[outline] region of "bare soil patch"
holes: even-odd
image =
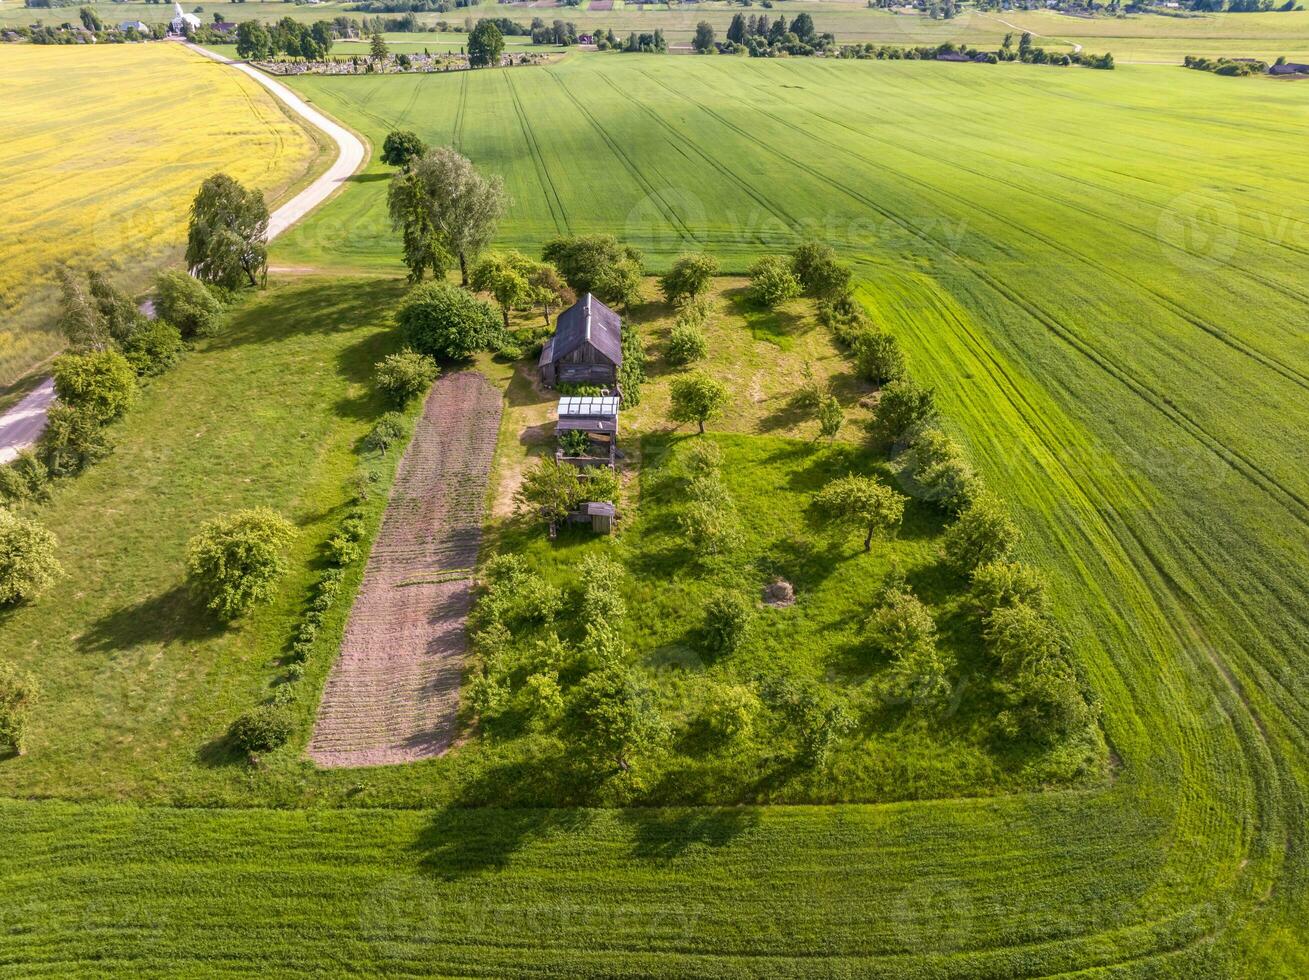
[[[458,695],[467,643],[465,624],[471,601],[471,573],[480,546],[484,503],[501,415],[502,394],[478,372],[466,371],[443,376],[432,389],[404,456],[348,622],[339,657],[327,680],[308,754],[323,767],[354,767],[402,763],[438,755],[450,746],[456,735]]]

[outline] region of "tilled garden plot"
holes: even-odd
[[[412,439],[405,452],[349,618],[339,657],[328,679],[307,754],[322,767],[354,767],[401,763],[437,755],[449,747],[455,735],[459,685],[467,646],[465,623],[471,600],[470,576],[480,543],[484,503],[501,414],[501,393],[479,373],[467,371],[441,377],[429,394]]]

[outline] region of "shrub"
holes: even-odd
[[[33,678],[13,664],[0,660],[0,752],[24,754],[29,712],[39,698],[39,689]]]
[[[707,687],[702,706],[698,714],[697,725],[717,742],[728,742],[746,738],[751,734],[761,706],[759,699],[751,689],[741,685],[710,682]]]
[[[902,378],[886,385],[882,391],[873,416],[872,427],[875,436],[885,445],[906,444],[913,442],[920,432],[934,424],[937,418],[933,389],[921,385],[909,378]]]
[[[437,378],[439,371],[431,357],[411,350],[406,350],[387,356],[375,366],[375,381],[378,387],[391,402],[402,406],[426,392]]]
[[[579,608],[580,620],[583,626],[588,629],[594,625],[611,625],[619,623],[625,617],[626,609],[620,586],[625,574],[623,566],[607,556],[593,552],[586,555],[580,564],[579,575],[582,590]]]
[[[64,573],[56,555],[57,539],[51,532],[34,521],[16,515],[0,507],[0,607],[34,599]]]
[[[981,565],[1008,559],[1018,539],[1019,533],[999,502],[989,495],[981,493],[970,504],[947,529],[943,541],[946,561],[962,574],[969,575]]]
[[[695,326],[680,324],[675,324],[669,333],[668,344],[668,358],[671,363],[678,365],[684,365],[706,357],[708,350],[708,342],[703,332]]]
[[[625,323],[621,332],[621,350],[623,360],[619,370],[618,380],[620,387],[623,408],[631,408],[640,404],[641,388],[646,376],[645,369],[646,353],[639,334],[634,324]]]
[[[753,603],[739,592],[732,590],[721,590],[711,595],[706,601],[703,631],[706,647],[710,652],[721,655],[729,654],[739,649],[749,635],[755,611]]]
[[[854,336],[851,344],[860,376],[879,385],[902,379],[906,370],[906,357],[897,339],[892,335],[883,331],[868,329]]]
[[[261,705],[238,717],[229,728],[229,738],[238,749],[247,753],[252,753],[275,750],[285,744],[293,734],[294,728],[290,714],[283,705]]]
[[[155,376],[163,373],[175,365],[181,357],[184,345],[180,332],[177,327],[162,319],[156,319],[143,322],[122,344],[123,354],[139,376]]]
[[[394,444],[400,441],[404,436],[406,431],[404,418],[397,412],[387,412],[378,419],[370,430],[363,438],[362,446],[365,451],[372,452],[385,452]]]
[[[835,396],[829,394],[822,399],[817,412],[820,435],[825,438],[834,439],[844,422],[844,413],[839,401]]]
[[[711,313],[711,308],[707,297],[701,295],[682,299],[677,305],[674,320],[674,325],[687,325],[697,327],[703,327],[707,322]]]
[[[786,260],[778,257],[766,257],[756,262],[749,271],[750,281],[747,294],[751,301],[760,306],[771,308],[799,295],[801,290],[799,283]]]
[[[59,355],[53,362],[54,387],[61,401],[66,405],[86,412],[103,425],[121,416],[135,398],[138,390],[135,370],[123,355],[112,349]]]
[[[563,607],[562,593],[529,568],[518,556],[500,555],[488,562],[483,571],[486,583],[475,609],[477,622],[484,627],[483,631],[523,623],[549,624]]]
[[[873,537],[890,536],[902,523],[906,498],[872,478],[852,475],[830,481],[815,497],[814,502],[817,509],[838,525],[865,531],[864,550],[870,551]]]
[[[501,320],[493,306],[464,289],[438,281],[420,284],[409,291],[395,317],[406,343],[414,350],[440,360],[468,360],[479,351],[493,349],[502,334]]]
[[[847,346],[852,346],[856,338],[868,328],[867,316],[863,309],[854,299],[851,294],[834,299],[825,299],[818,301],[817,312],[819,321],[832,330],[839,342]]]
[[[712,279],[718,272],[719,266],[717,259],[709,255],[701,253],[682,255],[676,260],[661,279],[661,288],[667,302],[673,304],[683,299],[699,296],[707,290]]]
[[[32,449],[23,449],[8,466],[0,466],[0,503],[10,502],[16,503],[28,500],[45,500],[49,494],[50,471],[43,461]]]
[[[676,514],[676,522],[690,549],[697,554],[721,554],[734,550],[742,541],[741,523],[735,504],[718,473],[712,470],[691,478],[687,486],[687,500]]]
[[[683,453],[684,464],[688,473],[693,477],[710,475],[718,473],[721,469],[723,458],[721,447],[715,442],[704,440],[695,440]]]
[[[948,664],[937,647],[935,623],[929,611],[914,595],[903,589],[896,589],[885,593],[882,602],[868,621],[870,640],[876,648],[890,656],[892,663],[885,682],[886,692],[894,697],[920,703],[938,702],[949,694],[950,687],[946,676]]]
[[[348,566],[358,561],[362,556],[362,549],[357,542],[342,534],[337,534],[330,538],[327,544],[328,560],[338,567]]]
[[[224,619],[233,619],[257,602],[271,600],[274,582],[287,570],[283,550],[295,534],[294,527],[276,512],[266,508],[257,508],[232,513],[206,522],[188,544],[186,560],[187,576],[194,594],[206,607]]]
[[[792,252],[791,267],[793,274],[805,292],[816,297],[829,300],[845,296],[849,293],[851,273],[849,269],[838,262],[836,252],[829,246],[815,242],[805,242]]]
[[[901,473],[910,485],[911,493],[916,497],[936,504],[947,510],[956,512],[965,508],[980,490],[980,482],[957,445],[940,430],[929,429],[919,435],[904,457]]]
[[[105,275],[98,271],[90,271],[88,275],[89,290],[104,326],[114,341],[122,345],[148,322],[131,298],[114,287]]]
[[[74,475],[108,455],[113,450],[110,441],[94,412],[68,405],[56,404],[47,412],[47,426],[42,434],[38,449],[41,460],[50,475],[57,477]]]
[[[1022,604],[1039,612],[1045,612],[1047,604],[1044,580],[1037,570],[1020,562],[999,560],[980,565],[972,573],[971,597],[982,616],[986,618],[1001,608]]]
[[[216,333],[221,323],[223,306],[206,285],[182,271],[163,272],[156,278],[155,287],[154,307],[156,316],[176,326],[183,338],[205,337]]]
[[[842,700],[831,691],[816,681],[782,678],[769,680],[762,686],[761,698],[779,717],[796,739],[798,748],[798,761],[815,768],[824,768],[841,736],[854,727],[854,721]]]

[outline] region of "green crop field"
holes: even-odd
[[[685,247],[715,252],[732,273],[809,235],[831,242],[856,269],[859,300],[910,348],[916,377],[935,385],[948,424],[1024,529],[1023,556],[1048,573],[1057,612],[1101,700],[1114,777],[1087,788],[873,805],[611,809],[396,809],[441,798],[411,774],[308,773],[297,758],[245,769],[205,749],[226,719],[259,696],[305,596],[315,552],[340,510],[357,440],[379,408],[367,395],[368,365],[396,344],[386,313],[402,292],[397,243],[384,218],[386,168],[378,164],[274,247],[274,264],[356,272],[357,278],[280,280],[149,392],[117,430],[119,452],[40,507],[73,574],[44,599],[0,618],[0,646],[40,673],[50,700],[28,756],[1,764],[0,965],[26,973],[376,972],[557,975],[1300,976],[1309,971],[1308,749],[1309,350],[1304,343],[1309,180],[1300,166],[1309,88],[1140,65],[1108,72],[1040,67],[582,55],[545,67],[425,77],[295,78],[289,84],[377,144],[396,126],[454,146],[505,180],[514,199],[499,241],[534,253],[556,233],[612,232],[643,249],[656,269]],[[212,511],[255,502],[277,505],[300,523],[295,569],[274,602],[233,633],[213,635],[177,588],[186,533]],[[727,318],[715,340],[727,373],[768,331]],[[507,385],[508,369],[488,359],[482,366]],[[758,442],[726,440],[744,460]]]

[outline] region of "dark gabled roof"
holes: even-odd
[[[614,365],[622,365],[621,340],[621,320],[618,315],[587,292],[573,305],[559,315],[551,349],[551,359],[558,360],[567,356],[588,342]]]
[[[1309,74],[1309,65],[1293,63],[1288,62],[1281,65],[1274,65],[1269,68],[1269,74]]]

